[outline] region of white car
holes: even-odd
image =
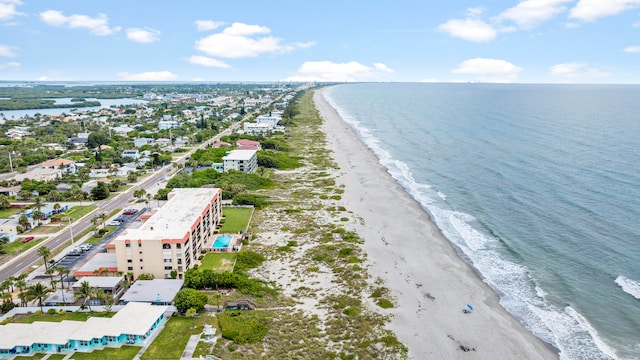
[[[121,222],[114,220],[112,221],[111,221],[105,224],[108,226],[119,226]]]

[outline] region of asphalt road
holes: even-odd
[[[14,259],[0,267],[0,282],[11,276],[16,276],[42,259],[37,253],[39,246],[46,246],[53,252],[71,239],[71,233],[67,228],[57,236],[48,239],[37,246],[19,255]],[[96,213],[109,213],[116,209],[129,207],[130,201],[135,190],[142,189],[147,190],[155,184],[160,183],[163,179],[172,169],[172,165],[166,165],[123,193],[112,199],[97,202],[93,203],[99,207]],[[221,136],[228,135],[234,130],[241,126],[242,120],[202,144],[195,149],[187,153],[173,162],[183,164],[190,155],[197,149],[202,149],[219,140]],[[88,216],[71,224],[73,234],[80,234],[91,226],[92,216]],[[251,115],[249,113],[245,119]]]

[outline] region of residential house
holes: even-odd
[[[17,140],[22,139],[23,137],[31,135],[32,134],[28,131],[28,127],[14,127],[6,131],[5,135],[10,139]]]
[[[76,174],[77,168],[75,161],[68,159],[59,159],[49,160],[41,163],[40,165],[42,169],[57,169],[62,170],[63,173],[72,174]]]
[[[138,160],[141,156],[137,149],[126,149],[128,150],[124,150],[121,155],[123,159],[124,158],[132,158],[136,160]]]
[[[261,148],[261,144],[257,141],[250,140],[244,139],[240,139],[236,140],[236,148],[239,150],[260,150]]]
[[[230,143],[222,141],[218,141],[212,144],[213,149],[214,148],[219,148],[223,147],[228,148],[232,146]]]
[[[175,297],[182,287],[185,280],[175,279],[154,279],[152,280],[136,280],[127,291],[120,299],[120,304],[122,305],[131,302],[136,302],[149,303],[155,305],[172,305]]]
[[[136,148],[140,148],[142,146],[147,145],[151,145],[151,146],[155,145],[155,140],[152,138],[148,138],[144,137],[142,138],[136,138],[132,141],[134,141],[134,145]]]
[[[81,288],[84,281],[88,282],[91,288],[98,290],[102,290],[105,294],[113,297],[113,303],[117,304],[120,298],[126,290],[123,284],[124,278],[121,276],[86,276],[81,278],[71,286],[76,293]],[[88,302],[90,306],[96,306],[103,305],[102,301],[96,297],[92,297]]]
[[[179,123],[177,121],[173,120],[162,120],[158,122],[158,129],[160,130],[164,130],[172,128],[177,128],[179,127]]]

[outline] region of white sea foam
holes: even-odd
[[[356,132],[361,140],[376,154],[380,163],[401,186],[428,211],[445,236],[458,247],[476,269],[481,273],[485,281],[500,295],[500,304],[517,318],[536,336],[560,349],[560,359],[616,359],[615,353],[605,344],[587,321],[572,308],[560,309],[545,300],[545,292],[540,288],[535,286],[529,275],[526,267],[505,258],[503,246],[497,239],[482,233],[470,224],[476,219],[471,215],[446,209],[445,197],[432,189],[431,185],[416,182],[408,165],[394,158],[390,152],[384,149],[379,139],[374,135],[357,120],[337,106],[325,90],[325,97],[341,116]]]
[[[632,280],[624,276],[620,275],[615,280],[615,281],[625,293],[629,294],[640,301],[640,282]]]

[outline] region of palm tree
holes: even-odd
[[[40,210],[35,210],[32,215],[32,217],[34,220],[36,224],[36,227],[41,225],[40,220],[44,219],[45,216],[44,215]]]
[[[45,246],[41,246],[38,250],[38,255],[42,256],[44,260],[45,268],[46,269],[48,270],[48,264],[47,260],[48,258],[51,254],[51,252],[49,248]]]
[[[105,222],[107,218],[107,214],[103,212],[98,215],[98,218],[101,220],[102,224],[103,229],[105,226]]]
[[[61,206],[59,203],[55,203],[53,206],[54,211],[56,214],[60,212]]]
[[[84,300],[83,301],[83,306],[85,306],[90,299],[96,293],[95,289],[91,287],[88,281],[84,281],[80,284],[80,288],[76,291],[76,298]],[[91,307],[89,302],[89,311],[92,311]]]
[[[33,209],[40,212],[42,208],[45,205],[42,200],[42,197],[36,197],[32,206]]]
[[[40,308],[41,308],[41,312],[43,312],[43,298],[47,296],[51,291],[50,289],[44,286],[40,283],[36,283],[36,284],[29,287],[28,290],[29,297],[33,299],[38,299]]]
[[[56,269],[51,267],[45,271],[45,275],[46,274],[50,276],[50,280],[51,286],[54,292],[56,290],[56,286],[57,280],[54,280],[54,274],[56,271]]]
[[[60,195],[59,191],[55,190],[49,191],[48,198],[53,201],[57,201],[60,197]]]
[[[60,280],[59,281],[61,285],[61,288],[64,289],[64,284],[63,280],[64,276],[68,276],[70,274],[71,270],[67,268],[61,267],[57,267],[56,270],[57,271],[59,276],[60,276]],[[68,285],[68,289],[69,287],[71,285]]]
[[[10,276],[6,279],[10,281],[10,287],[11,287],[10,291],[13,292],[14,290],[14,286],[17,280],[17,278],[13,276]]]
[[[30,300],[30,296],[28,291],[21,291],[18,295],[18,297],[20,300],[21,301],[20,306],[25,307],[26,307],[29,300]]]

